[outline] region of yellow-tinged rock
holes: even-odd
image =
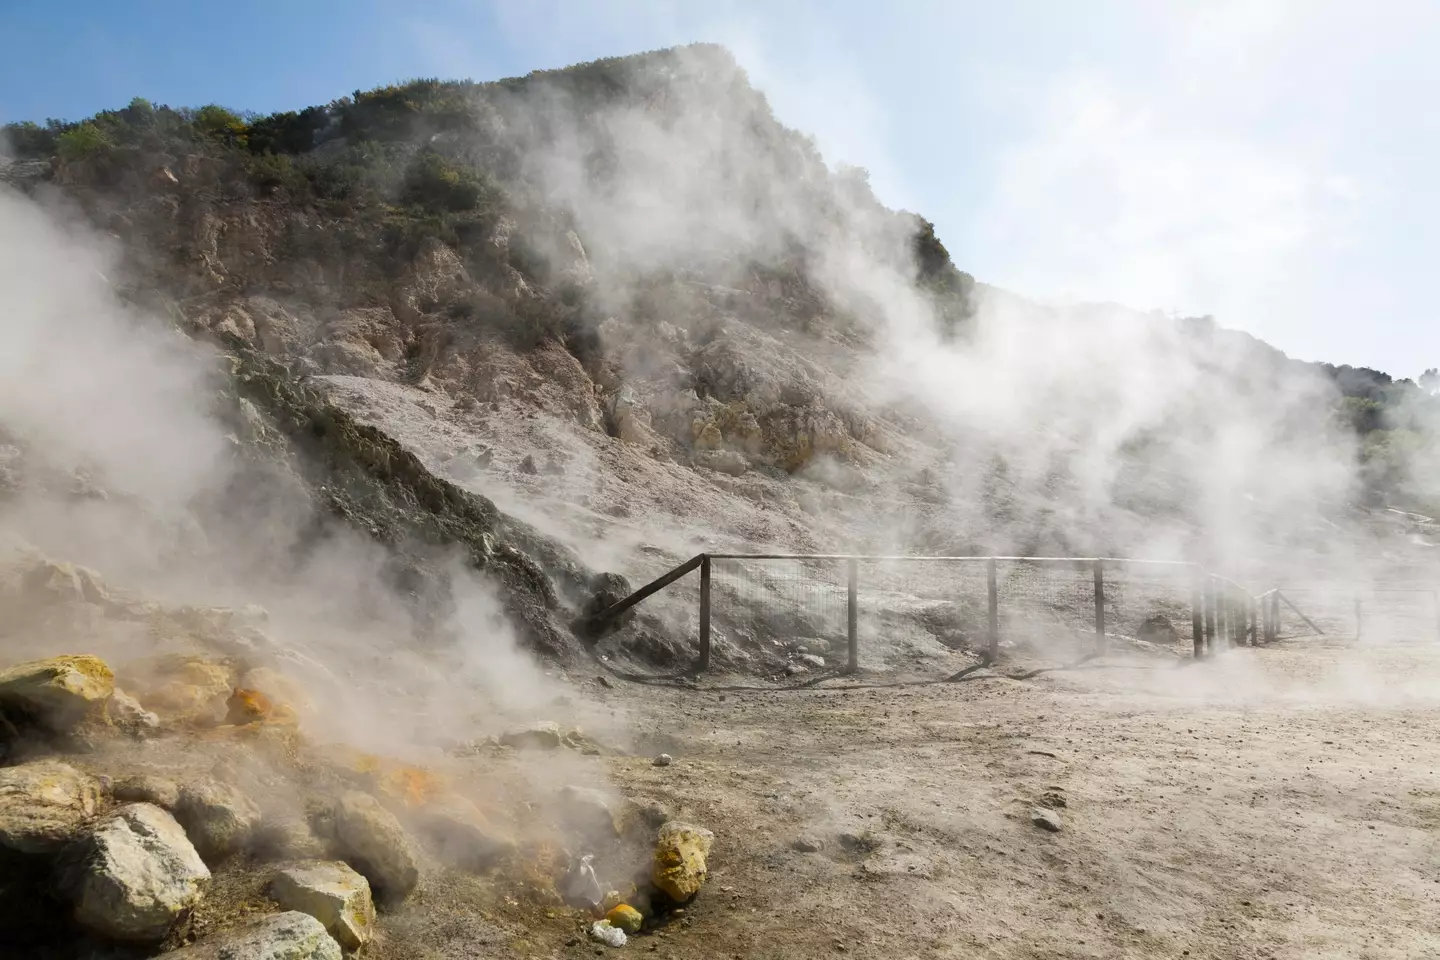
[[[205,660],[188,658],[167,662],[161,665],[157,682],[147,690],[140,699],[144,705],[166,717],[183,720],[205,720],[218,722],[224,714],[227,700],[232,693],[231,672],[225,665]]]
[[[255,691],[265,696],[274,706],[277,712],[282,712],[294,717],[311,713],[314,709],[302,686],[290,678],[270,668],[258,667],[247,670],[240,678],[238,686],[244,689]]]
[[[611,925],[622,930],[628,934],[638,933],[643,925],[643,917],[640,912],[626,904],[620,904],[611,909],[606,915],[605,919],[609,921]]]
[[[699,891],[707,876],[706,860],[714,839],[711,831],[684,822],[672,821],[662,825],[658,834],[652,865],[651,879],[655,886],[676,902],[687,902]]]
[[[257,690],[240,688],[235,688],[227,701],[226,723],[241,725],[261,722],[269,719],[274,711],[274,706],[264,694]]]
[[[102,659],[87,655],[69,655],[19,664],[0,672],[0,703],[13,706],[56,730],[68,729],[88,716],[100,713],[115,690],[115,678],[110,668]]]

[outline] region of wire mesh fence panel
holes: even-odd
[[[743,639],[786,643],[818,651],[838,651],[846,648],[848,633],[848,568],[845,560],[769,559],[716,559],[712,561],[712,607],[716,620]]]
[[[1383,644],[1440,643],[1440,593],[1426,585],[1397,583],[1393,585],[1382,585],[1356,592],[1356,638],[1364,643]]]
[[[1279,604],[1278,639],[1289,639],[1323,636],[1341,639],[1356,637],[1355,603],[1357,596],[1356,584],[1347,582],[1305,581],[1296,583],[1284,583],[1279,588],[1282,598]]]
[[[1067,656],[1093,650],[1096,642],[1095,617],[1094,565],[1083,561],[1007,560],[997,561],[997,585],[1001,646],[1023,645],[1035,648],[1053,648]]]
[[[905,661],[946,660],[951,654],[986,655],[990,647],[992,621],[999,648],[1071,659],[1100,649],[1096,618],[1096,561],[1081,559],[953,557],[712,557],[711,562],[711,614],[717,640],[819,655],[832,667],[848,663],[852,616],[860,666],[889,667]],[[1149,643],[1187,653],[1193,647],[1192,604],[1197,578],[1189,565],[1111,559],[1101,564],[1104,632],[1108,638]]]
[[[1146,642],[1183,651],[1193,650],[1193,600],[1198,584],[1195,569],[1186,564],[1169,564],[1138,561],[1107,561],[1104,565],[1104,604],[1106,632],[1109,637]]]
[[[932,558],[917,560],[863,560],[858,567],[858,598],[861,659],[872,651],[882,659],[939,652],[943,650],[980,652],[988,646],[988,607],[987,564],[983,559]]]

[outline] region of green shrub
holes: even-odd
[[[20,159],[41,159],[51,157],[56,151],[59,132],[58,125],[53,121],[44,127],[30,121],[6,124],[0,136],[0,140]]]
[[[265,153],[247,158],[244,165],[251,180],[261,187],[281,187],[293,190],[303,190],[308,184],[307,178],[288,155]]]
[[[204,137],[226,143],[243,145],[246,139],[247,125],[239,115],[223,107],[212,104],[200,108],[196,111],[192,122],[196,131]]]
[[[87,121],[66,130],[56,138],[56,151],[63,160],[70,161],[84,160],[108,152],[114,145],[109,136],[94,123]]]
[[[256,119],[250,123],[247,129],[247,147],[255,153],[300,154],[311,149],[315,144],[316,135],[329,123],[329,111],[323,107],[310,107],[298,112],[292,111],[274,114]]]
[[[405,202],[430,210],[461,212],[475,209],[488,198],[490,190],[477,171],[454,164],[435,152],[427,150],[418,155],[407,174],[403,198]]]

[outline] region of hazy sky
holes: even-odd
[[[866,166],[883,201],[928,215],[959,265],[984,280],[1040,299],[1114,300],[1136,307],[1213,314],[1300,357],[1374,366],[1405,377],[1440,363],[1440,319],[1430,300],[1430,261],[1440,247],[1440,113],[1433,104],[1440,80],[1440,4],[1426,0],[1039,2],[796,0],[493,0],[269,0],[225,3],[81,0],[59,5],[0,0],[0,35],[8,39],[0,70],[0,119],[74,118],[142,96],[171,105],[219,104],[260,111],[296,108],[399,79],[426,75],[484,80],[701,39],[729,44],[787,124],[815,134],[827,159]]]

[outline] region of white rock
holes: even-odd
[[[115,940],[147,942],[162,940],[177,919],[201,899],[204,885],[211,874],[173,816],[156,806],[140,803],[121,808],[97,827],[89,842],[89,850],[75,890],[75,919],[80,925]]]
[[[180,949],[160,955],[156,960],[343,960],[342,949],[319,921],[305,913],[291,911],[262,918]]]
[[[627,942],[627,937],[624,931],[614,926],[607,920],[602,920],[593,924],[590,930],[591,938],[612,947],[624,947]]]
[[[1059,814],[1054,811],[1041,808],[1034,808],[1031,812],[1031,823],[1047,832],[1059,832],[1063,826],[1063,822]]]
[[[100,782],[63,763],[47,760],[0,769],[0,847],[28,854],[56,852],[72,839],[87,819],[95,814],[101,799]]]
[[[372,939],[375,919],[375,911],[368,881],[344,862],[319,861],[294,865],[281,870],[270,883],[269,894],[283,909],[299,911],[318,919],[345,950],[357,950]]]

